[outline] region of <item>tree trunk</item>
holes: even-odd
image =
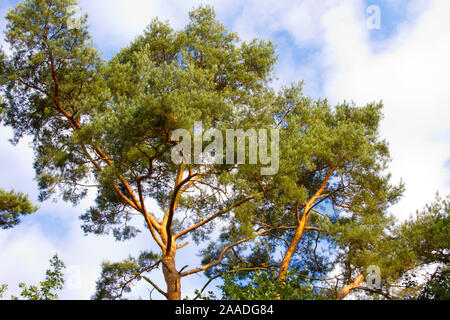
[[[311,207],[313,208],[315,201],[321,196],[324,191],[329,180],[336,169],[334,166],[328,173],[325,178],[320,188],[316,193],[305,206],[303,210],[303,214],[302,218],[299,222],[299,224],[286,252],[281,263],[278,276],[278,280],[285,280],[289,265],[293,255],[302,236],[306,226],[309,216]],[[298,206],[297,208],[297,215],[298,213]]]
[[[308,219],[308,213],[309,207],[304,210],[305,213],[302,218],[298,227],[297,228],[295,233],[285,254],[281,263],[278,276],[278,280],[285,280],[287,271],[288,271],[289,265],[293,255],[302,236]]]
[[[364,279],[366,277],[362,274],[361,274],[351,283],[346,286],[338,292],[337,299],[337,300],[341,300],[345,298],[348,294],[358,287]]]
[[[162,259],[163,265],[163,272],[165,280],[167,287],[167,292],[166,290],[168,300],[181,300],[181,293],[180,276],[176,268],[175,264],[175,260],[173,256],[167,256]]]

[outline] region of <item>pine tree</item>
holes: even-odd
[[[169,299],[181,299],[181,278],[204,271],[220,263],[221,259],[204,266],[184,271],[176,269],[175,254],[189,243],[185,240],[189,235],[198,242],[209,236],[216,220],[225,219],[232,210],[261,196],[262,189],[246,193],[230,190],[239,177],[230,175],[237,165],[200,165],[183,162],[177,165],[171,161],[171,150],[177,143],[170,138],[175,129],[186,129],[193,133],[193,121],[202,121],[205,129],[244,128],[264,123],[271,92],[267,85],[276,59],[273,43],[258,40],[242,42],[215,19],[214,11],[209,7],[201,7],[190,13],[190,22],[183,31],[176,32],[166,23],[155,20],[143,34],[109,61],[104,61],[93,47],[87,29],[85,15],[74,28],[72,7],[77,4],[71,0],[26,0],[7,14],[6,38],[12,53],[2,56],[1,82],[3,95],[7,99],[1,121],[14,129],[14,144],[26,134],[33,137],[35,155],[34,164],[42,202],[56,193],[75,204],[85,197],[89,186],[97,189],[96,203],[81,217],[84,222],[83,228],[86,233],[107,234],[112,232],[118,240],[126,240],[135,236],[139,230],[129,222],[132,216],[140,216],[160,251],[155,262],[162,266],[167,288],[159,291]],[[156,199],[159,209],[150,208],[148,199]]]
[[[257,182],[266,192],[262,202],[251,207],[239,208],[229,228],[224,231],[221,239],[240,238],[245,231],[261,230],[266,233],[227,254],[227,263],[209,272],[210,277],[233,269],[237,265],[247,268],[266,268],[271,276],[275,270],[277,275],[273,281],[285,282],[288,272],[294,271],[304,280],[313,279],[315,284],[331,281],[338,287],[344,287],[355,279],[362,283],[365,276],[365,269],[372,265],[378,265],[383,269],[392,262],[380,258],[380,254],[395,220],[388,214],[388,208],[398,200],[403,190],[402,184],[397,186],[390,183],[390,176],[387,170],[390,159],[387,144],[379,135],[379,127],[382,116],[382,104],[370,104],[361,108],[345,102],[332,108],[325,99],[314,101],[302,94],[302,84],[295,84],[278,92],[273,111],[273,118],[281,131],[280,136],[280,171],[276,176],[258,177]],[[216,249],[218,244],[214,242],[204,251],[205,263],[216,258],[221,251]],[[340,276],[327,280],[327,273],[340,268]],[[336,288],[330,288],[329,298],[337,295]],[[282,259],[278,258],[281,251]]]

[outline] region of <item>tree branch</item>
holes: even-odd
[[[165,292],[161,289],[152,281],[147,277],[145,276],[143,276],[143,279],[147,281],[149,283],[160,293],[165,297],[167,298],[168,296],[166,292]]]
[[[232,205],[224,209],[217,212],[208,218],[203,220],[188,228],[183,231],[182,231],[175,235],[175,239],[177,239],[197,229],[218,217],[222,215],[243,204],[244,203],[254,199],[255,198],[259,195],[264,194],[261,192],[250,196],[246,197],[238,201]]]
[[[222,251],[217,260],[204,266],[184,272],[179,275],[183,277],[203,271],[218,265],[221,263],[227,251],[232,248],[240,244],[248,241],[254,238],[264,234],[270,231],[271,230],[264,230],[257,233],[250,237],[245,238],[238,241],[225,247]]]

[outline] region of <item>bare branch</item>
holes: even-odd
[[[165,292],[161,289],[152,281],[147,277],[145,276],[143,276],[144,281],[145,280],[153,286],[154,288],[155,289],[165,297],[168,298],[168,296],[166,292]]]
[[[219,265],[222,261],[224,257],[228,250],[233,248],[238,245],[248,241],[254,238],[264,234],[270,231],[271,230],[264,230],[257,233],[250,237],[245,238],[238,241],[225,247],[222,251],[217,260],[204,266],[184,272],[179,275],[182,277],[204,271],[215,266]]]
[[[175,235],[175,239],[177,239],[197,229],[218,217],[222,215],[243,204],[244,203],[254,199],[258,196],[262,194],[262,192],[260,192],[260,193],[249,196],[242,199],[238,201],[232,205],[224,209],[217,212],[208,218],[203,220],[192,226],[182,231]]]

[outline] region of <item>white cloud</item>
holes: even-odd
[[[1,262],[0,267],[0,273],[2,276],[1,283],[6,283],[10,286],[6,296],[19,294],[18,284],[24,282],[29,285],[34,284],[44,278],[46,268],[48,264],[48,260],[55,252],[52,244],[48,237],[42,234],[38,227],[34,226],[25,228],[21,226],[17,230],[21,229],[22,233],[7,231],[0,231]]]
[[[323,95],[332,101],[353,100],[360,106],[369,102],[383,100],[385,117],[382,124],[382,136],[389,141],[393,161],[389,169],[393,174],[393,181],[399,182],[402,177],[406,184],[406,191],[402,201],[391,210],[402,219],[432,200],[437,189],[443,194],[449,194],[449,170],[445,166],[450,158],[449,138],[450,134],[450,110],[448,106],[450,99],[450,82],[448,77],[450,49],[450,21],[448,17],[450,3],[444,0],[382,1],[384,10],[404,10],[405,21],[399,23],[394,37],[378,42],[370,40],[370,31],[366,27],[366,10],[364,1],[312,1],[249,1],[229,4],[241,8],[233,22],[233,29],[246,39],[254,37],[276,38],[278,33],[287,32],[295,41],[279,53],[280,57],[277,69],[281,84],[306,79],[307,92],[317,93],[321,91],[320,84],[323,79]],[[296,50],[302,50],[302,46],[317,46],[321,48],[305,61],[299,61]],[[381,10],[383,32],[383,18],[390,15]]]
[[[94,1],[80,0],[79,5],[83,13],[88,13],[89,19],[90,31],[93,38],[96,43],[101,45],[102,49],[117,51],[122,47],[127,45],[149,25],[152,20],[157,17],[163,21],[169,20],[173,28],[181,28],[187,23],[188,19],[187,13],[191,8],[188,4],[182,1],[175,1],[168,3],[161,1],[135,0],[126,1],[120,0],[98,0]]]
[[[447,182],[449,173],[445,166],[446,161],[450,158],[450,152],[448,136],[450,128],[450,110],[448,106],[450,99],[448,71],[450,67],[450,44],[448,40],[450,33],[450,21],[447,16],[450,9],[449,1],[432,1],[429,7],[423,7],[421,1],[412,1],[410,11],[424,10],[416,22],[402,25],[397,36],[389,42],[384,51],[373,54],[368,39],[368,30],[361,27],[363,21],[354,13],[353,8],[345,4],[329,12],[322,21],[326,29],[325,40],[326,45],[323,56],[324,63],[330,66],[326,88],[326,95],[334,101],[353,100],[360,105],[373,101],[383,100],[385,107],[385,118],[382,125],[382,134],[390,144],[393,161],[390,168],[396,182],[402,177],[406,184],[406,192],[402,202],[393,209],[398,216],[405,217],[433,199],[434,193],[438,190],[442,193],[450,193]]]
[[[245,38],[251,38],[257,36],[265,36],[272,35],[277,32],[288,32],[295,40],[297,44],[314,43],[320,42],[323,30],[320,24],[320,18],[324,13],[338,4],[341,0],[319,1],[310,0],[304,1],[277,1],[277,2],[266,0],[261,1],[253,0],[244,2],[243,1],[241,15],[235,21],[234,29]]]
[[[6,28],[7,21],[6,21],[5,17],[7,13],[7,9],[5,8],[0,8],[0,30],[5,30]],[[5,41],[4,42],[5,35],[4,37],[3,31],[0,35],[0,48],[3,48],[4,51],[7,47],[7,45]]]

